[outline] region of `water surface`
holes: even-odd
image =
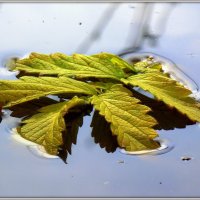
[[[167,153],[158,155],[145,155],[135,156],[122,154],[119,149],[112,153],[107,153],[96,144],[91,136],[90,117],[85,117],[84,125],[79,131],[77,143],[72,149],[72,156],[68,156],[67,165],[60,159],[45,159],[37,156],[29,151],[26,145],[20,143],[12,138],[9,129],[15,127],[11,118],[6,118],[0,125],[0,158],[1,162],[0,169],[0,197],[200,197],[200,148],[199,144],[200,138],[200,125],[191,125],[184,129],[178,129],[167,131],[159,131],[161,138],[169,140],[174,144],[174,148]],[[0,36],[1,43],[0,48],[0,79],[13,79],[13,74],[7,73],[4,68],[5,59],[14,56],[22,56],[33,51],[45,53],[61,52],[70,54],[76,51],[81,43],[88,35],[102,14],[110,4],[21,4],[9,4],[3,3],[0,8],[0,25],[1,29]],[[200,3],[177,3],[168,18],[165,30],[159,38],[156,46],[151,46],[146,40],[138,51],[156,53],[172,60],[200,86],[200,72],[199,68],[200,58],[200,31],[199,27]],[[137,28],[140,23],[137,13],[141,12],[142,4],[124,3],[118,9],[100,37],[86,53],[90,54],[105,51],[117,54],[127,46],[126,37],[132,23]],[[153,13],[160,16],[159,6]],[[193,158],[185,161],[183,157]]]

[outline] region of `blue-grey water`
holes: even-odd
[[[47,159],[38,157],[29,151],[27,146],[14,140],[9,131],[14,125],[12,118],[5,118],[0,125],[0,197],[200,197],[200,125],[191,125],[184,129],[178,129],[170,131],[159,131],[161,138],[167,139],[174,144],[174,148],[167,153],[155,156],[151,155],[136,156],[123,154],[118,150],[113,153],[108,154],[96,144],[91,136],[90,117],[85,117],[84,125],[79,131],[77,144],[72,147],[72,155],[67,158],[67,165],[59,159]],[[5,61],[9,58],[15,56],[21,56],[34,51],[44,53],[62,52],[68,54],[75,53],[85,39],[89,37],[95,26],[111,4],[68,3],[40,4],[5,3],[0,6],[0,65],[0,79],[13,79],[13,74],[7,73],[4,67]],[[200,72],[199,68],[200,58],[200,31],[199,27],[200,9],[200,3],[177,3],[172,5],[159,3],[154,5],[153,16],[156,20],[164,18],[164,29],[160,30],[161,24],[154,21],[151,27],[151,32],[160,37],[155,38],[156,45],[152,46],[148,38],[141,40],[139,52],[152,52],[168,58],[174,62],[200,86]],[[93,42],[88,51],[83,53],[91,54],[104,51],[115,53],[123,52],[137,36],[141,23],[141,13],[144,12],[145,5],[141,3],[124,3],[119,5],[115,11],[111,20],[101,32],[101,37]],[[163,5],[171,10],[163,17]],[[188,157],[192,160],[182,161],[182,157]],[[130,30],[133,31],[133,40],[130,39]]]

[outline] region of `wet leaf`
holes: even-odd
[[[108,63],[112,62],[115,65],[126,71],[128,69],[130,70],[128,71],[136,72],[136,71],[133,65],[130,64],[121,58],[113,54],[105,53],[102,53],[93,55],[92,56],[108,62]]]
[[[168,77],[164,74],[157,72],[152,73],[138,74],[130,77],[126,80],[122,80],[127,84],[131,84],[133,86],[137,86],[143,89],[144,90],[148,91],[152,94],[158,99],[164,102],[169,106],[173,108],[174,107],[180,112],[187,115],[191,120],[196,121],[200,121],[200,105],[196,100],[189,96],[190,94],[191,96],[191,91],[186,88],[182,85]]]
[[[135,69],[138,73],[142,73],[155,72],[161,72],[162,70],[162,64],[158,62],[145,60],[143,61],[141,61],[134,64],[133,65]]]
[[[90,85],[86,83],[74,80],[70,78],[64,77],[57,78],[47,77],[35,77],[25,76],[21,78],[19,79],[21,80],[8,80],[10,81],[4,80],[6,81],[2,80],[0,82],[0,101],[4,106],[5,107],[9,107],[18,104],[45,96],[50,95],[54,95],[63,93],[66,94],[72,94],[76,95],[80,94],[85,95],[91,95],[96,94],[96,92],[95,88]]]
[[[87,77],[104,78],[115,79],[119,80],[120,78],[124,77],[124,73],[122,69],[108,60],[104,60],[97,57],[88,56],[80,54],[75,54],[71,56],[68,56],[64,54],[58,53],[48,55],[35,53],[31,53],[29,58],[22,59],[17,61],[16,64],[15,70],[23,71],[30,74],[33,73],[37,73],[41,75],[53,75],[73,77],[80,78],[89,78]]]
[[[107,122],[111,123],[111,128],[112,134],[117,136],[117,140],[119,145],[129,151],[134,151],[148,149],[153,149],[159,147],[158,143],[152,139],[158,136],[154,129],[152,127],[156,125],[156,120],[147,113],[151,110],[147,106],[141,105],[139,100],[135,98],[129,96],[126,88],[124,91],[122,86],[117,85],[112,87],[110,91],[105,92],[105,93],[98,96],[92,96],[92,103],[97,110],[99,111],[100,115],[104,116]]]
[[[111,129],[110,128],[110,124],[106,121],[104,117],[100,115],[98,111],[95,111],[92,119],[91,126],[93,128],[92,131],[92,137],[94,137],[95,143],[99,143],[100,147],[105,149],[108,153],[113,152],[115,151],[118,146],[117,140],[116,136],[112,135]]]
[[[27,119],[23,120],[21,125],[18,129],[19,134],[24,138],[31,141],[44,146],[46,151],[50,154],[57,155],[58,151],[58,149],[62,144],[63,146],[63,138],[62,134],[66,129],[66,125],[64,120],[64,116],[70,109],[74,107],[79,106],[86,104],[86,102],[82,99],[77,98],[79,97],[74,97],[74,98],[68,101],[63,102],[46,106],[42,108],[38,111],[39,113],[34,115]]]

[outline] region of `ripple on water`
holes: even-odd
[[[199,90],[199,88],[195,81],[190,77],[175,64],[174,62],[167,58],[153,53],[143,52],[145,53],[132,53],[126,54],[123,56],[123,60],[124,59],[131,63],[132,62],[135,60],[136,61],[143,61],[150,57],[156,62],[158,62],[162,63],[162,68],[165,73],[169,73],[172,79],[174,79],[178,81],[193,92],[193,93],[197,93]]]
[[[160,143],[160,147],[156,149],[149,150],[133,151],[127,151],[123,149],[120,150],[121,153],[128,155],[157,155],[164,154],[170,151],[174,148],[174,144],[169,141],[170,140],[164,139],[156,139],[154,140]]]

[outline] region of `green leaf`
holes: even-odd
[[[147,60],[144,60],[134,63],[133,66],[135,69],[137,73],[141,73],[156,72],[161,72],[162,70],[162,63],[158,62],[153,61],[155,60],[149,59],[145,59]]]
[[[156,72],[160,72],[164,71],[162,69],[162,63],[155,60],[153,57],[150,56],[145,59],[135,58],[131,58],[133,59],[128,62],[134,67],[136,73],[141,73]]]
[[[58,154],[58,150],[61,145],[63,145],[63,137],[62,132],[66,131],[66,127],[64,119],[64,115],[69,112],[70,109],[79,106],[85,105],[87,103],[82,99],[77,98],[79,97],[74,97],[74,98],[68,101],[63,102],[46,106],[37,111],[40,113],[34,115],[27,119],[23,120],[21,125],[18,129],[19,134],[24,138],[31,141],[41,145],[44,146],[46,151],[50,154],[56,155]]]
[[[153,140],[153,138],[157,137],[157,133],[155,131],[152,127],[156,124],[156,120],[152,117],[147,114],[150,110],[147,106],[141,105],[139,100],[135,98],[130,96],[122,86],[116,85],[111,88],[111,91],[108,91],[101,95],[92,97],[92,103],[96,109],[100,111],[100,115],[104,116],[106,120],[111,124],[111,130],[113,134],[117,136],[117,140],[119,145],[129,151],[143,150],[148,149],[153,149],[159,147],[158,143]]]
[[[71,56],[69,56],[59,53],[49,55],[33,53],[28,58],[22,59],[16,62],[15,70],[25,71],[29,74],[33,73],[37,73],[41,75],[52,75],[65,76],[79,78],[88,78],[92,77],[99,78],[105,78],[118,80],[125,76],[123,70],[118,66],[109,61],[106,61],[99,58],[79,54],[75,54]]]
[[[55,78],[49,77],[32,77],[26,76],[28,77],[23,77],[18,80],[8,80],[10,81],[4,80],[0,81],[0,102],[6,107],[12,106],[16,104],[18,104],[45,96],[49,95],[66,94],[70,94],[79,95],[77,94],[86,95],[92,95],[96,94],[96,91],[94,87],[86,83],[79,81],[74,80],[70,78],[64,77]]]
[[[94,137],[95,143],[99,143],[100,147],[105,149],[108,153],[113,152],[115,151],[118,146],[118,145],[117,141],[116,136],[112,135],[112,133],[110,129],[110,124],[106,121],[104,117],[100,115],[98,111],[95,110],[92,120],[91,125],[89,125],[93,128],[92,131],[92,137]]]
[[[137,72],[136,71],[133,65],[130,64],[121,58],[113,54],[105,53],[99,53],[101,54],[96,54],[92,55],[92,56],[108,62],[108,63],[112,62],[115,65],[126,71],[126,69],[128,69],[133,72]]]
[[[182,85],[168,77],[164,74],[157,72],[153,72],[155,73],[149,73],[134,75],[128,78],[127,80],[123,79],[122,81],[126,84],[130,84],[133,86],[138,86],[144,90],[148,91],[152,94],[158,99],[163,101],[168,105],[175,108],[182,113],[187,115],[191,120],[196,121],[200,121],[200,104],[188,95],[191,95],[191,91],[187,89]]]

